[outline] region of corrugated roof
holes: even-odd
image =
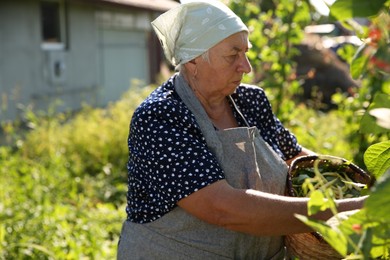
[[[179,5],[179,3],[175,1],[171,0],[99,0],[102,2],[112,3],[121,5],[132,6],[145,9],[157,11],[166,11],[170,9]]]

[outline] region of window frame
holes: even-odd
[[[41,49],[44,50],[50,51],[55,50],[65,50],[67,47],[67,22],[65,1],[63,0],[41,0],[39,4],[40,4],[40,18],[41,40]],[[59,40],[60,41],[56,42],[45,41],[44,37],[43,26],[43,21],[42,5],[45,3],[57,3],[58,5],[58,15],[59,15],[58,19],[59,19],[58,23],[59,27]]]

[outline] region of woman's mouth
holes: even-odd
[[[234,84],[239,85],[240,85],[241,81],[242,80],[236,80],[238,81],[233,81]]]

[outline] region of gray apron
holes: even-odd
[[[192,216],[179,207],[177,207],[159,219],[149,223],[140,224],[124,221],[118,251],[117,259],[235,259],[284,259],[284,247],[282,237],[254,236],[229,230],[207,223]],[[176,76],[175,87],[183,101],[194,114],[201,128],[209,148],[214,152],[224,172],[227,182],[232,186],[239,189],[254,189],[277,194],[284,194],[287,172],[287,165],[260,136],[257,127],[241,127],[216,131],[205,111],[196,97],[181,75]]]

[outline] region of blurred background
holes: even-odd
[[[121,226],[126,217],[125,212],[127,171],[126,173],[128,127],[133,111],[150,92],[175,72],[165,59],[159,42],[151,28],[150,22],[162,13],[178,5],[180,1],[166,0],[0,0],[0,259],[114,259]],[[373,2],[346,0],[225,0],[226,4],[248,25],[252,47],[248,54],[253,70],[243,81],[264,88],[278,117],[295,134],[302,145],[319,153],[343,157],[366,169],[363,154],[370,145],[389,139],[388,127],[376,125],[377,118],[367,114],[370,109],[380,107],[390,108],[390,56],[388,47],[390,26],[389,17],[384,0]]]

